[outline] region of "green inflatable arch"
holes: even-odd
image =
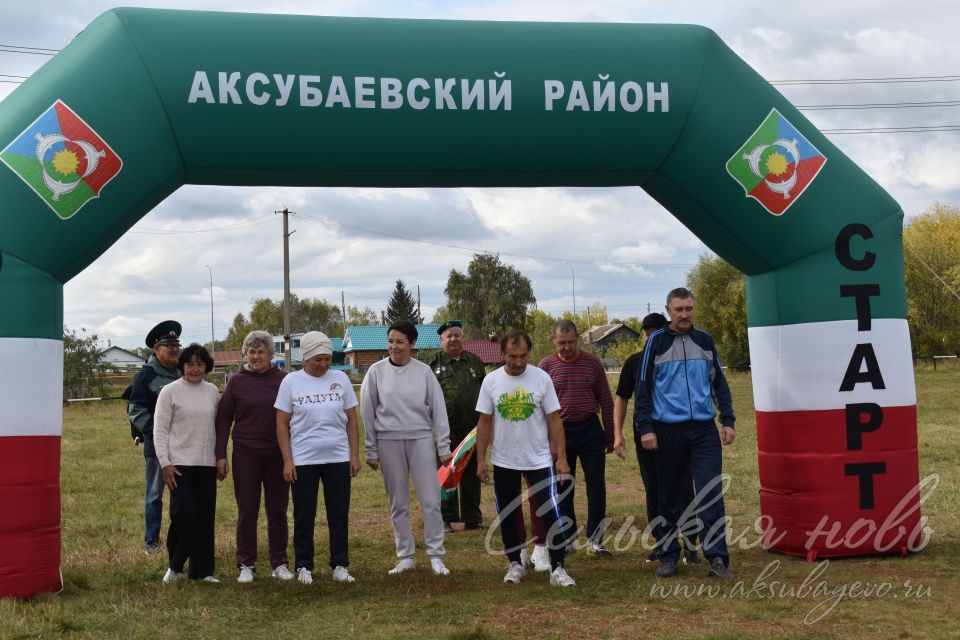
[[[305,17],[118,9],[104,14],[0,105],[0,300],[0,595],[24,596],[60,588],[60,457],[62,365],[62,285],[92,262],[147,212],[183,184],[421,187],[585,185],[637,185],[649,193],[721,256],[748,274],[748,313],[761,473],[760,505],[772,550],[809,556],[907,552],[919,519],[915,395],[905,310],[899,206],[709,30],[698,26],[427,21]]]

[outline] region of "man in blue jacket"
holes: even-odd
[[[160,551],[160,534],[162,515],[163,477],[154,447],[153,436],[153,419],[158,396],[162,388],[181,377],[177,365],[180,349],[179,337],[183,329],[179,322],[168,320],[156,325],[146,337],[146,344],[154,352],[134,378],[128,402],[128,417],[134,429],[140,434],[138,439],[142,442],[145,464],[146,487],[145,491],[144,518],[145,522],[144,549],[149,556]]]
[[[685,527],[703,525],[700,534],[702,550],[709,563],[709,576],[732,580],[725,536],[725,514],[720,482],[722,463],[721,442],[730,445],[735,438],[732,399],[711,335],[694,327],[695,303],[692,293],[684,288],[677,288],[668,293],[666,310],[671,319],[669,324],[649,336],[636,384],[634,421],[644,449],[655,451],[659,480],[659,503],[663,526],[659,528],[660,565],[655,573],[659,578],[675,575],[680,552],[677,523],[683,521]],[[698,518],[684,517],[683,485],[684,473],[688,465],[697,495],[688,510]],[[722,427],[718,435],[715,422],[718,408]]]

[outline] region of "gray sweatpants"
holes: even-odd
[[[411,474],[424,523],[424,539],[428,558],[439,558],[445,555],[443,523],[440,506],[440,489],[437,473],[437,455],[433,438],[389,440],[378,439],[377,444],[381,470],[391,509],[392,524],[395,536],[396,552],[398,559],[412,559],[415,555],[415,544],[412,532],[409,509],[409,479]]]

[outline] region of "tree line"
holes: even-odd
[[[953,204],[937,203],[905,224],[903,235],[905,279],[908,306],[907,315],[914,356],[960,355],[960,208]],[[537,309],[531,281],[516,268],[502,262],[497,254],[475,254],[464,272],[451,268],[444,291],[448,302],[437,309],[431,321],[462,320],[467,339],[498,337],[511,328],[526,328],[534,342],[534,361],[552,352],[550,337],[553,324],[561,318],[572,319],[583,332],[591,326],[616,323],[622,320],[608,317],[606,306],[597,301],[575,316],[569,311],[558,317]],[[697,300],[697,325],[714,336],[722,363],[735,367],[749,367],[746,309],[746,276],[718,256],[703,254],[687,274],[686,284]],[[407,319],[417,323],[424,321],[416,298],[399,278],[385,310],[380,313],[369,307],[347,306],[345,316],[340,306],[321,299],[290,296],[291,331],[297,333],[320,329],[331,336],[342,336],[347,326],[385,324]],[[66,397],[98,396],[102,391],[98,378],[109,370],[100,362],[97,335],[80,335],[64,327],[64,386]],[[243,337],[252,329],[262,329],[281,336],[283,325],[283,300],[252,299],[249,314],[237,313],[222,346],[226,350],[240,350]],[[642,342],[627,342],[610,346],[602,355],[620,361],[642,346]],[[639,332],[641,319],[633,316],[621,322]]]

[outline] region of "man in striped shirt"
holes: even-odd
[[[555,323],[551,339],[557,351],[538,364],[552,379],[560,404],[560,416],[563,422],[566,446],[566,455],[571,475],[575,476],[577,458],[580,462],[586,486],[588,513],[586,533],[588,553],[599,556],[610,556],[603,544],[602,539],[609,522],[606,515],[605,455],[613,451],[614,438],[613,421],[613,400],[603,365],[598,357],[579,349],[579,336],[576,324],[565,319]],[[577,529],[574,507],[574,487],[570,487],[561,504],[563,514],[572,520],[570,543],[574,541]],[[602,414],[602,424],[597,411]]]

